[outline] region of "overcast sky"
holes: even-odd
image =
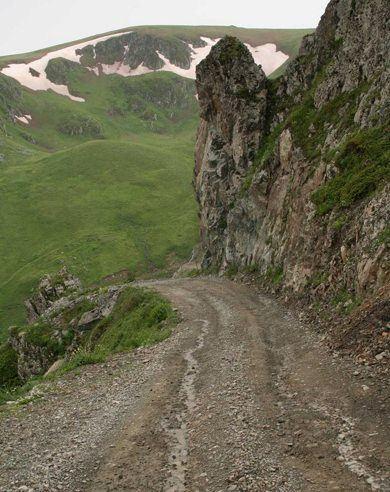
[[[273,28],[303,28],[316,27],[329,0],[162,0],[10,0],[0,0],[0,16],[1,20],[0,41],[0,55],[26,52],[129,26],[155,24],[204,25],[234,25],[242,27]]]

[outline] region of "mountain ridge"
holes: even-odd
[[[30,52],[17,53],[0,56],[0,67],[6,62],[28,61],[35,56],[40,56],[54,50],[68,47],[82,42],[93,41],[95,38],[118,34],[124,34],[131,30],[149,32],[157,32],[161,35],[170,35],[172,31],[177,31],[183,35],[189,30],[195,30],[197,35],[202,34],[209,37],[217,37],[224,33],[238,32],[242,31],[242,37],[244,42],[258,44],[277,41],[281,48],[285,49],[290,56],[294,55],[298,52],[301,39],[303,35],[314,31],[314,28],[283,29],[271,28],[248,28],[233,26],[222,26],[200,25],[196,26],[188,25],[142,25],[138,26],[130,26],[111,31],[107,31],[89,36],[43,48],[36,49]]]
[[[0,58],[0,72],[15,79],[28,88],[34,90],[51,90],[79,102],[84,102],[83,98],[70,93],[67,81],[67,73],[72,70],[89,70],[98,76],[104,74],[116,74],[127,77],[161,70],[173,72],[181,76],[195,79],[195,65],[208,54],[213,44],[228,33],[234,33],[245,42],[256,62],[262,65],[266,73],[270,74],[283,65],[290,58],[294,57],[297,51],[297,42],[308,30],[249,30],[231,27],[215,27],[205,26],[203,30],[195,27],[169,27],[149,26],[124,29],[49,48],[31,53]],[[286,52],[279,48],[279,43]]]

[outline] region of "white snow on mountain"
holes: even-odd
[[[11,64],[1,70],[2,73],[15,79],[24,86],[35,91],[42,90],[51,90],[59,94],[66,96],[75,101],[84,102],[83,98],[72,95],[66,85],[55,84],[47,78],[45,70],[49,60],[61,57],[79,63],[81,56],[76,53],[77,50],[89,45],[95,46],[98,42],[114,37],[121,36],[126,33],[121,33],[105,36],[50,52],[40,58],[28,63],[17,63]],[[213,45],[220,40],[205,37],[201,37],[207,46],[196,48],[192,45],[188,44],[192,52],[190,68],[184,69],[173,64],[161,53],[156,52],[165,65],[157,71],[168,71],[184,77],[195,79],[196,75],[196,67],[209,53]],[[257,64],[261,65],[266,75],[270,74],[284,63],[290,56],[278,50],[275,44],[269,43],[255,47],[246,44]],[[136,69],[132,69],[122,61],[110,65],[100,64],[97,68],[89,69],[97,75],[103,73],[108,75],[115,74],[126,77],[140,75],[155,71],[141,64]]]

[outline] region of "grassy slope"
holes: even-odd
[[[181,166],[177,165],[178,154],[172,142],[137,143],[111,140],[89,142],[31,163],[9,168],[2,176],[1,230],[6,232],[0,239],[1,276],[0,297],[3,321],[14,322],[20,320],[20,301],[43,272],[56,270],[62,261],[85,280],[90,282],[125,267],[143,272],[147,269],[164,268],[166,256],[170,253],[181,259],[187,258],[196,239],[196,218],[191,186],[192,158],[190,154],[181,153]]]
[[[158,89],[165,93],[177,83],[181,89],[182,79],[171,74],[162,73],[140,78],[126,79],[116,76],[98,78],[89,74],[86,78],[78,77],[71,85],[87,99],[87,103],[77,103],[53,93],[24,91],[17,105],[34,117],[31,127],[7,122],[5,134],[0,134],[0,153],[6,157],[0,165],[0,187],[2,198],[0,216],[0,339],[8,325],[21,322],[24,315],[22,302],[42,274],[55,271],[63,261],[87,282],[93,282],[106,275],[127,267],[139,274],[165,268],[172,261],[186,259],[197,239],[196,207],[191,184],[193,161],[193,147],[197,119],[191,81],[189,91],[189,107],[181,107],[181,92],[165,107],[157,106],[150,97],[159,100]],[[70,114],[92,116],[101,126],[104,138],[96,140],[87,135],[68,136],[58,130],[60,123]],[[144,113],[133,112],[131,106],[133,100],[127,96],[129,92],[146,100],[146,111],[157,115],[157,121],[144,119]],[[113,116],[108,114],[108,109],[114,106],[121,111]],[[35,140],[35,145],[25,140],[26,136]]]
[[[59,344],[53,336],[58,327],[51,326],[46,323],[20,327],[19,330],[23,331],[29,344],[41,349],[53,359],[66,357],[65,365],[58,371],[46,377],[39,375],[32,377],[23,384],[18,375],[17,368],[18,354],[13,350],[8,341],[0,345],[0,406],[7,401],[20,399],[37,384],[44,380],[55,378],[70,370],[85,364],[102,362],[111,354],[131,350],[138,347],[151,345],[160,342],[169,336],[177,321],[177,317],[172,308],[171,304],[157,293],[149,290],[133,287],[128,287],[121,294],[111,315],[97,323],[91,330],[83,333],[79,341],[78,350],[71,354],[65,354],[74,336]]]

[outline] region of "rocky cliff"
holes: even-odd
[[[364,359],[370,350],[381,354],[388,341],[385,320],[389,313],[388,293],[389,189],[389,131],[390,73],[386,61],[389,57],[389,30],[390,6],[386,0],[331,0],[315,33],[304,38],[298,58],[290,63],[285,75],[275,81],[267,80],[261,68],[254,64],[245,47],[236,38],[225,38],[212,48],[211,53],[197,68],[197,85],[201,115],[196,151],[195,186],[200,209],[202,267],[222,271],[252,273],[266,285],[282,292],[286,299],[298,299],[324,321],[337,319],[343,323],[333,333],[338,345],[351,347]]]
[[[9,396],[8,392],[35,377],[50,374],[59,369],[64,370],[88,363],[101,362],[111,353],[149,345],[166,338],[177,321],[177,317],[170,304],[158,294],[127,282],[115,285],[110,284],[115,280],[129,280],[123,277],[123,272],[102,279],[98,285],[83,287],[80,280],[69,272],[64,266],[56,275],[45,275],[41,280],[36,291],[25,303],[27,310],[28,324],[9,327],[8,338],[0,345],[0,404]]]

